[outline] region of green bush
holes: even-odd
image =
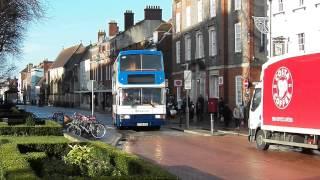
[[[10,110],[11,113],[15,114],[19,114],[21,112],[15,107],[11,107]]]
[[[53,121],[46,121],[46,124],[44,125],[35,125],[31,126],[25,125],[21,125],[11,126],[3,124],[0,124],[0,135],[4,135],[23,136],[62,136],[63,134],[63,127],[59,124]]]
[[[160,167],[141,159],[136,156],[127,154],[113,147],[101,142],[73,143],[79,145],[73,146],[72,151],[68,144],[68,140],[61,136],[48,136],[44,137],[40,136],[0,136],[0,179],[87,179],[112,179],[178,179]],[[80,176],[80,166],[81,166],[83,176]],[[61,157],[65,157],[63,161]]]
[[[31,168],[29,164],[23,156],[21,155],[16,146],[17,145],[12,143],[8,143],[0,146],[0,168],[1,166],[0,177],[3,179],[36,179],[36,176]]]
[[[28,116],[26,119],[26,124],[25,122],[26,126],[35,126],[35,121],[33,117],[32,116]]]
[[[21,153],[34,152],[45,152],[49,157],[53,157],[53,156],[57,157],[61,157],[71,150],[70,149],[67,143],[35,143],[31,144],[18,144],[18,148]]]
[[[126,179],[125,177],[130,177],[129,179],[134,178],[132,177],[137,177],[137,179],[147,179],[151,177],[153,177],[153,179],[177,179],[177,177],[169,173],[165,170],[158,166],[143,160],[138,157],[134,155],[131,155],[117,149],[102,142],[94,141],[90,141],[89,144],[105,152],[110,158],[111,163],[114,163],[116,169],[118,169],[121,173],[121,178],[123,177]]]
[[[116,175],[121,174],[110,164],[110,160],[108,156],[105,156],[98,151],[93,147],[76,145],[72,146],[69,146],[73,149],[63,158],[66,163],[71,165],[75,165],[79,167],[81,171],[82,175],[92,177],[99,177],[103,175],[111,176],[112,174]]]
[[[66,164],[63,160],[59,159],[49,158],[48,159],[44,159],[41,163],[42,166],[41,175],[40,174],[41,179],[70,179],[70,177],[80,176],[79,175],[80,169],[77,167],[72,165]]]
[[[68,140],[61,136],[56,137],[52,136],[44,137],[39,136],[29,137],[9,137],[11,136],[6,137],[0,136],[0,179],[40,179],[35,175],[33,170],[42,169],[42,161],[48,158],[46,151],[47,150],[50,152],[54,151],[58,151],[62,152],[63,147],[69,148],[67,146]],[[28,149],[31,151],[40,151],[43,149],[47,149],[42,152],[31,152],[21,153],[19,150],[19,145],[25,145],[24,149]],[[37,146],[35,145],[28,145],[28,143],[35,143],[33,144],[40,143],[47,143],[47,145],[40,144],[39,147],[32,147],[36,149],[33,149],[29,146]]]

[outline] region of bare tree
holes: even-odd
[[[21,51],[21,46],[23,38],[24,33],[26,29],[26,27],[31,21],[38,20],[44,15],[44,10],[40,0],[0,0],[0,60],[5,59],[7,55],[19,55]]]

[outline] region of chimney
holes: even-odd
[[[125,31],[134,25],[134,14],[131,10],[127,10],[124,14],[124,19]]]
[[[119,30],[118,29],[117,22],[115,21],[110,21],[109,24],[109,37],[111,37],[115,36],[118,32]]]
[[[148,6],[144,9],[145,13],[145,20],[162,20],[162,8],[161,10],[160,6]]]
[[[105,31],[99,30],[98,35],[98,42],[101,43],[105,40],[106,35]]]
[[[29,73],[33,67],[33,65],[34,64],[30,63],[27,65],[28,69],[27,67],[28,71]]]

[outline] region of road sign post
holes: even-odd
[[[87,83],[87,87],[90,91],[91,89],[91,96],[92,94],[91,102],[92,100],[91,105],[91,113],[93,117],[94,113],[94,89],[97,85],[95,80],[91,80]]]
[[[184,88],[185,88],[187,92],[186,97],[186,129],[189,129],[189,91],[191,88],[191,81],[192,73],[189,69],[188,71],[188,63],[186,66],[186,70],[184,72]]]

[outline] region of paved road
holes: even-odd
[[[71,116],[75,113],[73,112],[79,112],[86,115],[91,115],[91,111],[87,110],[78,109],[74,108],[67,108],[46,106],[40,107],[36,106],[24,105],[19,105],[19,108],[25,109],[26,111],[34,113],[36,115],[41,118],[48,118],[48,117],[53,115],[54,112],[60,111],[69,116]],[[96,112],[94,113],[99,121],[106,125],[112,125],[112,119],[110,114]]]
[[[79,112],[86,115],[91,115],[91,111],[87,110],[83,110],[74,108],[70,108],[52,107],[44,106],[42,107],[26,105],[22,105],[18,107],[27,110],[25,111],[31,112],[38,116],[40,118],[47,118],[53,115],[54,112],[60,111],[69,116],[72,116],[74,112]],[[106,135],[103,138],[99,139],[99,140],[112,145],[115,145],[122,136],[113,126],[112,123],[112,119],[111,114],[103,113],[95,112],[97,113],[94,113],[99,121],[103,124],[104,124],[107,129]],[[94,140],[94,138],[90,136],[85,136],[85,138],[92,140]]]
[[[224,136],[202,137],[204,136],[182,136],[171,134],[172,135],[151,134],[142,136],[138,134],[136,135],[133,133],[124,145],[123,149],[128,152],[136,154],[146,159],[156,162],[163,166],[171,172],[183,179],[245,179],[245,180],[252,179],[320,179],[320,155],[309,155],[301,153],[297,149],[293,150],[286,148],[274,146],[268,151],[258,151],[253,144],[248,143],[246,137],[228,135]]]

